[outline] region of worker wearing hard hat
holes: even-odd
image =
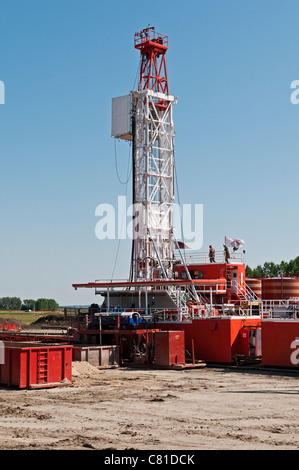
[[[209,247],[209,255],[210,261],[211,263],[215,263],[215,250],[210,244]]]

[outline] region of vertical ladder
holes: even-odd
[[[37,383],[39,384],[48,382],[48,350],[46,349],[41,349],[43,350],[38,350],[37,355]]]
[[[232,285],[232,279],[231,266],[228,266],[227,264],[226,269],[226,275],[227,285],[227,289],[231,289]]]

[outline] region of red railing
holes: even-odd
[[[154,27],[150,27],[145,29],[138,33],[136,31],[134,38],[134,44],[137,49],[140,45],[141,46],[150,41],[154,42],[167,48],[168,48],[168,36],[158,33],[155,31]]]

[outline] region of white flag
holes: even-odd
[[[244,241],[240,239],[234,239],[227,237],[225,237],[225,243],[228,247],[232,247],[234,250],[235,251],[244,246]]]
[[[187,249],[192,249],[192,246],[183,242],[179,241],[175,241],[174,244],[175,249],[180,249],[178,248]]]

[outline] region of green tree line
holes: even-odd
[[[40,298],[36,300],[32,299],[26,299],[22,301],[19,297],[4,297],[0,299],[0,310],[20,310],[43,311],[55,311],[59,310],[59,304],[53,299]]]
[[[248,266],[246,266],[246,277],[275,277],[283,275],[292,274],[299,274],[299,256],[294,259],[288,262],[282,261],[276,265],[274,262],[266,262],[262,265],[258,265],[257,267],[252,269]]]

